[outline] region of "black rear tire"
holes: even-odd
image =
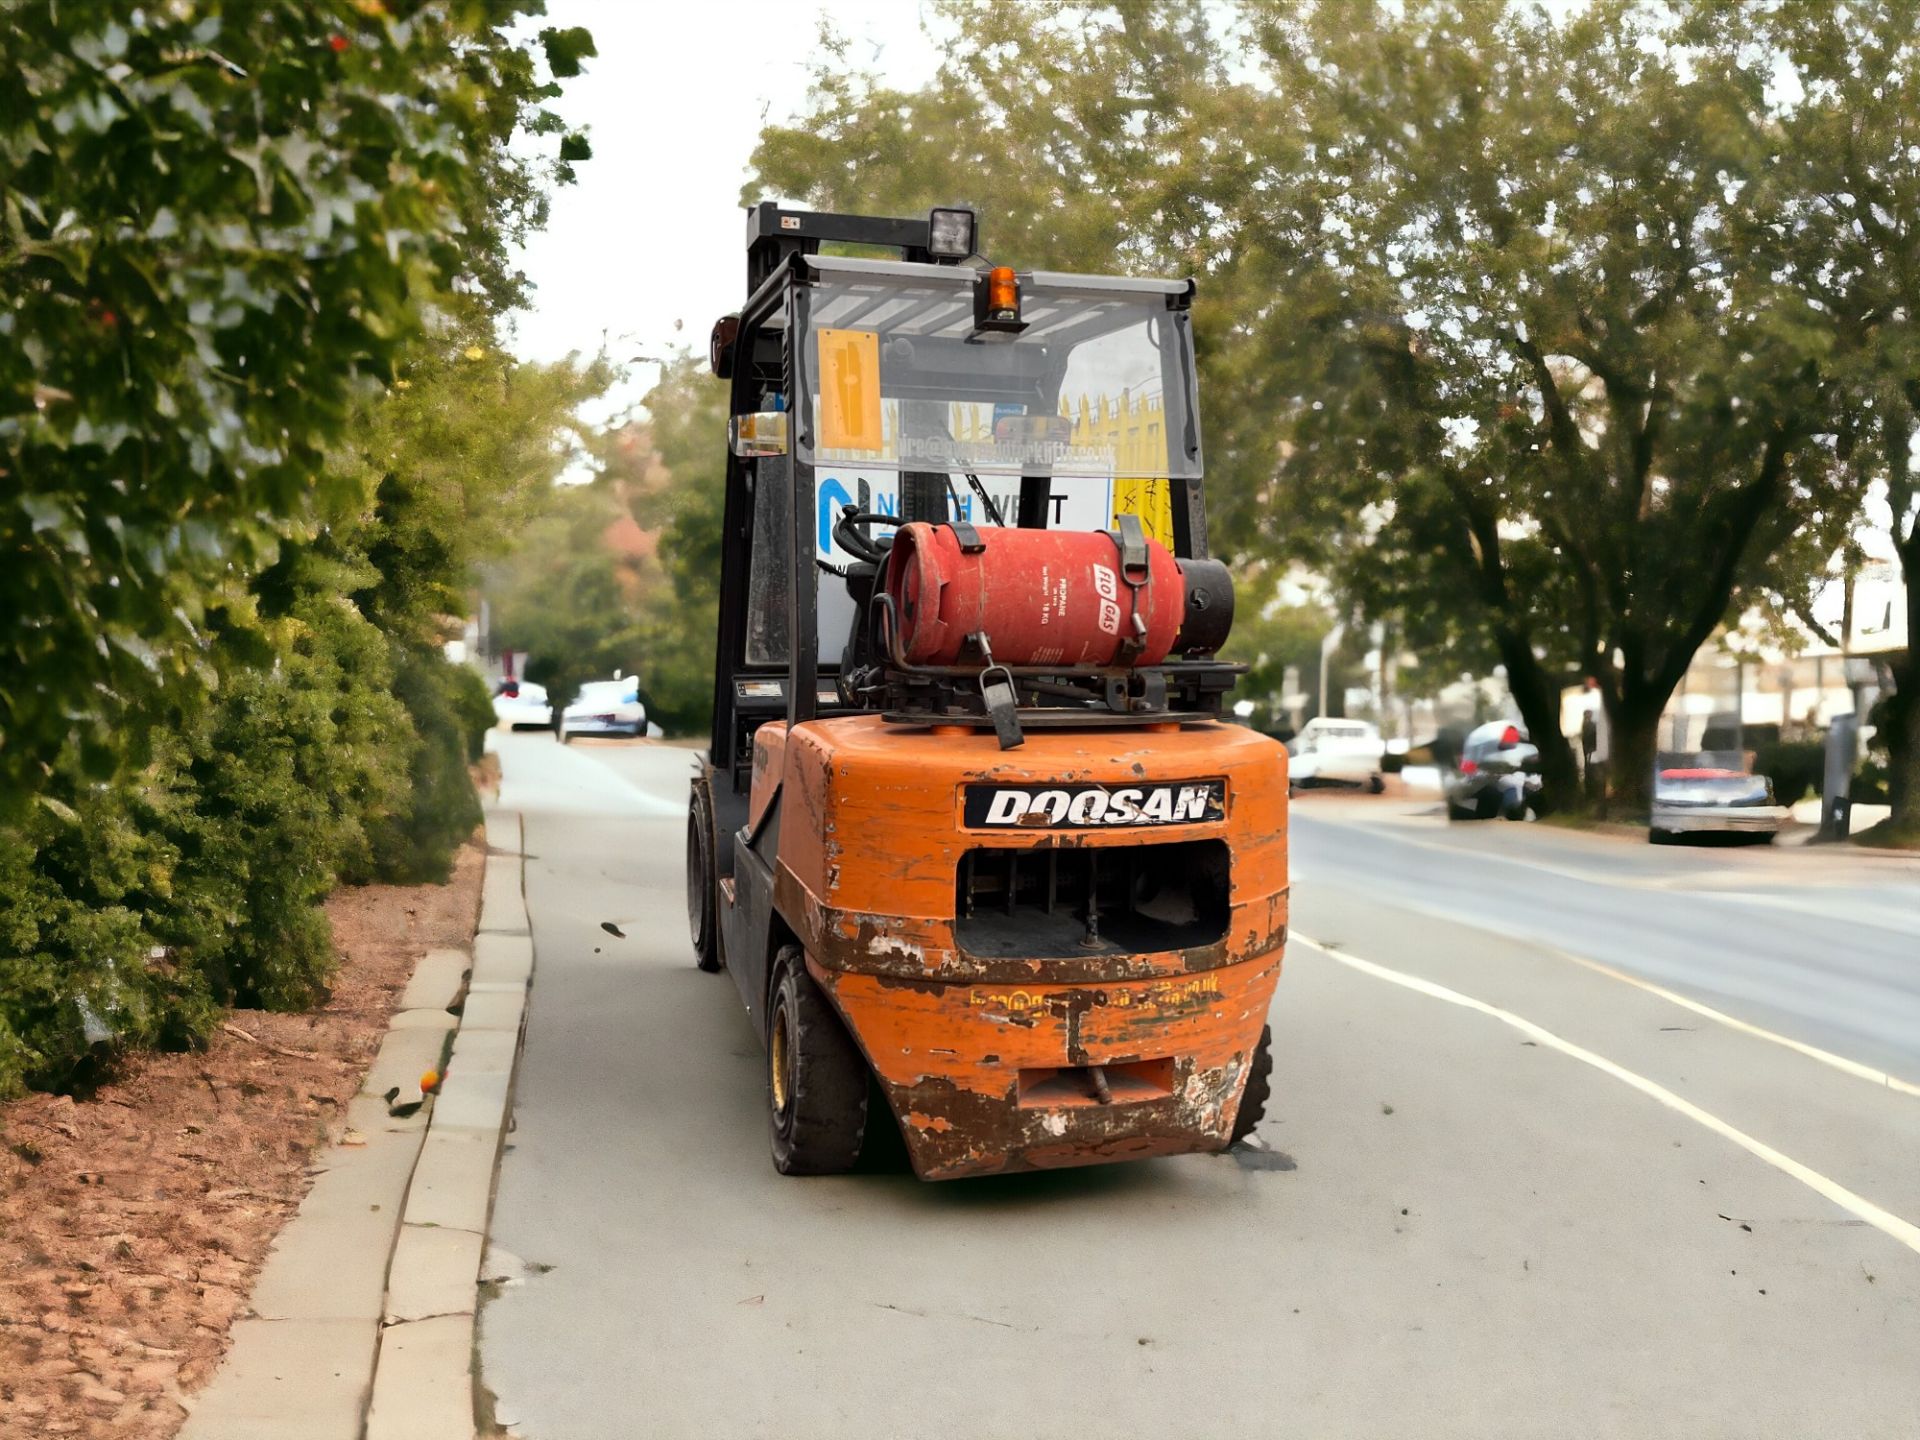
[[[1250,1064],[1248,1076],[1231,1134],[1230,1143],[1237,1143],[1251,1136],[1264,1114],[1266,1106],[1271,1097],[1271,1029],[1268,1025],[1263,1030]]]
[[[699,969],[712,974],[722,968],[718,937],[718,904],[714,830],[710,796],[703,778],[693,784],[688,819],[686,874],[688,912],[691,937]]]
[[[845,1173],[858,1162],[865,1132],[869,1092],[869,1069],[826,995],[808,974],[801,947],[789,944],[777,954],[768,1022],[768,1107],[773,1163],[784,1175],[820,1175]]]

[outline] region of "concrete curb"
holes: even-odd
[[[359,1094],[349,1103],[344,1139],[319,1161],[320,1172],[300,1208],[277,1237],[220,1369],[195,1400],[178,1440],[456,1440],[475,1440],[473,1344],[480,1268],[532,971],[532,947],[523,890],[522,822],[517,812],[493,810],[486,818],[488,852],[475,950],[431,950],[415,969]],[[431,1103],[402,1118],[389,1107],[422,1100],[418,1080],[427,1069],[442,1069],[444,1080]]]
[[[533,955],[524,889],[523,823],[518,812],[491,810],[486,817],[488,857],[472,965],[444,1079],[436,1096],[402,1215],[387,1284],[364,1440],[475,1440],[475,1332],[480,1273],[498,1163],[506,1131],[532,973]]]

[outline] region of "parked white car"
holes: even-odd
[[[649,727],[645,708],[640,699],[638,677],[589,682],[581,687],[573,703],[564,708],[558,737],[565,743],[580,735],[614,735],[635,737],[647,734]]]
[[[1378,794],[1384,789],[1383,764],[1385,745],[1376,726],[1367,721],[1319,717],[1307,722],[1291,744],[1290,787],[1332,783],[1363,786]]]
[[[531,682],[508,680],[501,683],[494,696],[493,707],[497,722],[511,729],[534,728],[548,729],[552,727],[552,708],[546,687]]]

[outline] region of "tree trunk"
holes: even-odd
[[[1496,630],[1496,639],[1507,673],[1508,688],[1520,710],[1530,738],[1540,753],[1543,809],[1562,811],[1580,808],[1582,798],[1578,766],[1572,746],[1560,728],[1560,692],[1549,673],[1542,667],[1525,637],[1502,626]]]
[[[1896,687],[1884,707],[1889,768],[1889,797],[1895,829],[1920,833],[1920,534],[1901,549],[1906,596],[1907,654],[1891,666]]]
[[[1920,696],[1913,693],[1920,680],[1920,668],[1910,659],[1896,670],[1896,682],[1899,687],[1886,704],[1889,793],[1893,827],[1905,831],[1920,832]]]
[[[1631,672],[1622,677],[1617,699],[1608,705],[1609,733],[1609,815],[1642,822],[1650,816],[1655,763],[1660,746],[1660,728],[1676,685],[1634,676]]]
[[[1650,815],[1653,777],[1662,707],[1624,699],[1616,706],[1609,706],[1608,813],[1617,818],[1644,820]]]

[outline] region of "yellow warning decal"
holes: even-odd
[[[817,331],[820,381],[821,446],[826,449],[878,454],[884,449],[877,332],[823,328]]]
[[[1173,545],[1172,487],[1168,479],[1161,478],[1122,479],[1114,482],[1113,505],[1115,524],[1120,514],[1131,513],[1139,516],[1145,536],[1169,547]]]

